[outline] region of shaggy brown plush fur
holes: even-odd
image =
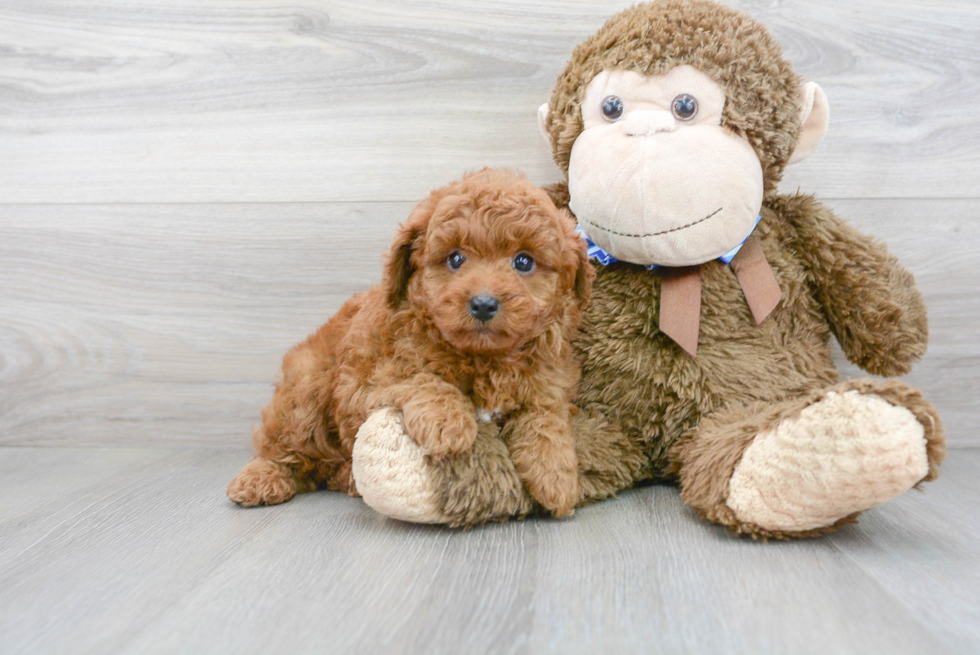
[[[925,429],[930,480],[944,456],[942,427],[934,408],[916,392],[901,382],[854,381],[840,388],[828,345],[833,334],[851,360],[874,374],[904,374],[925,351],[927,339],[926,311],[910,273],[879,243],[855,231],[810,195],[776,195],[775,188],[799,138],[798,78],[781,55],[780,47],[763,26],[741,13],[704,0],[663,0],[634,7],[612,18],[596,35],[576,48],[554,91],[548,123],[556,163],[567,173],[570,149],[582,130],[580,102],[587,83],[605,67],[658,75],[686,63],[710,74],[728,95],[721,124],[749,141],[762,163],[766,188],[761,221],[755,232],[783,293],[780,305],[757,327],[732,268],[716,260],[702,265],[702,307],[697,358],[688,355],[658,329],[661,275],[624,262],[598,268],[592,299],[573,344],[583,364],[577,404],[583,411],[574,434],[580,468],[581,504],[601,499],[644,479],[678,479],[685,499],[702,516],[759,539],[815,536],[853,520],[851,516],[823,529],[784,533],[739,523],[725,503],[732,472],[754,436],[833,390],[853,389],[910,409]],[[446,470],[446,487],[459,480],[476,481],[445,502],[452,524],[468,524],[481,518],[479,509],[499,505],[503,496],[499,476],[474,474],[467,466],[507,467],[487,456]],[[559,207],[569,205],[568,189],[561,183],[548,190]],[[513,503],[515,516],[527,512],[519,502]]]
[[[263,425],[253,434],[256,457],[228,487],[229,498],[244,506],[284,502],[296,493],[323,487],[356,493],[350,473],[350,454],[358,430],[371,411],[390,406],[402,410],[408,435],[435,460],[469,450],[477,436],[477,412],[493,415],[507,448],[492,445],[513,462],[517,481],[524,483],[531,497],[558,517],[570,513],[580,495],[570,421],[571,399],[579,375],[569,341],[579,322],[580,308],[588,301],[593,273],[571,217],[557,209],[547,195],[516,174],[486,169],[432,193],[413,212],[396,236],[380,286],[351,299],[331,321],[284,357],[283,374],[271,404],[263,410]],[[499,307],[491,317],[479,319],[473,304],[476,297],[497,299]],[[534,268],[520,271],[517,256],[530,256]]]

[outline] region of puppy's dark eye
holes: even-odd
[[[448,266],[453,270],[458,270],[466,260],[466,258],[460,251],[455,251],[449,255],[447,259]]]
[[[514,269],[523,273],[528,273],[534,269],[535,264],[532,258],[529,255],[521,253],[514,257],[513,264]]]
[[[602,105],[602,112],[605,119],[613,123],[622,117],[624,110],[624,106],[622,100],[616,96],[612,95],[604,98]]]
[[[672,103],[672,112],[675,117],[680,120],[685,121],[691,120],[698,113],[698,102],[694,97],[688,94],[683,94],[676,97]]]

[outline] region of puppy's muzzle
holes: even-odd
[[[500,306],[499,301],[495,298],[486,294],[481,294],[470,299],[469,308],[470,314],[479,321],[483,322],[490,321],[498,311]]]

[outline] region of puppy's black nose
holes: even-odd
[[[481,294],[471,299],[469,304],[471,316],[482,322],[488,321],[496,314],[499,309],[499,301],[495,298],[485,294]]]

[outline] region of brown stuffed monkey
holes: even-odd
[[[945,451],[942,426],[934,409],[916,390],[897,380],[863,379],[841,382],[831,360],[830,337],[835,336],[848,358],[870,373],[889,377],[906,373],[927,348],[926,312],[912,277],[881,244],[857,232],[810,195],[778,195],[776,187],[786,166],[808,157],[825,134],[829,116],[826,97],[815,83],[802,84],[767,29],[746,15],[706,0],[661,0],[624,10],[575,50],[548,103],[539,110],[539,123],[567,180],[549,189],[558,206],[568,206],[591,242],[598,272],[575,346],[583,368],[574,421],[582,504],[597,501],[644,480],[676,480],[683,498],[697,513],[738,533],[763,538],[813,537],[852,521],[856,515],[936,476]],[[503,446],[486,427],[470,452],[436,463],[404,436],[397,409],[375,413],[360,431],[352,466],[359,492],[377,511],[406,520],[460,525],[524,515],[537,509],[521,486]]]

